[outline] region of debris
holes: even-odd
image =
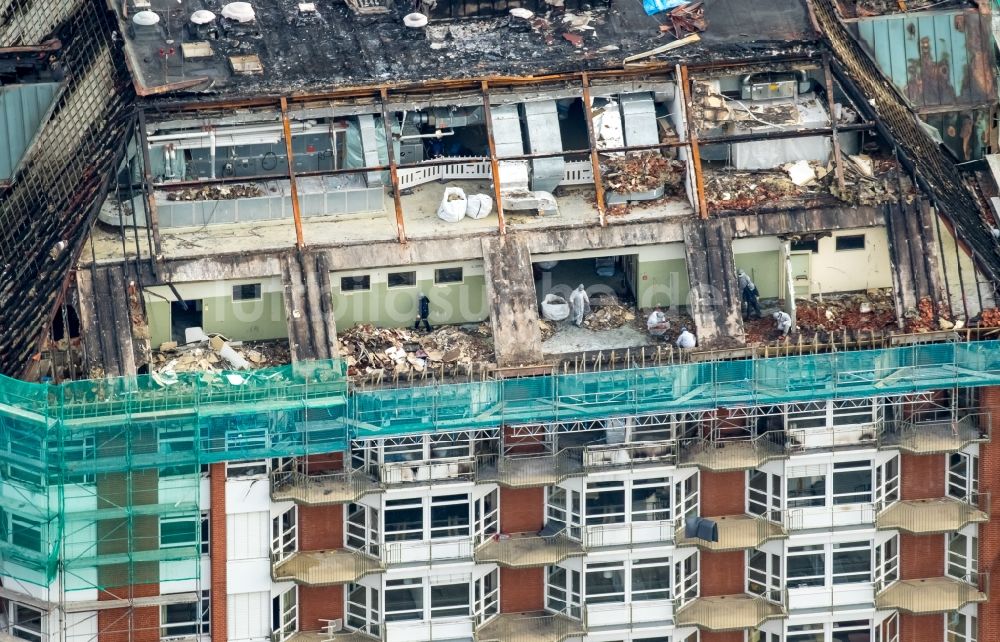
[[[789,163],[783,166],[784,171],[788,174],[793,184],[797,186],[804,186],[809,184],[816,180],[816,173],[808,161],[804,160],[800,160],[793,163]]]
[[[543,318],[547,320],[556,321],[561,321],[566,319],[569,315],[569,306],[567,302],[564,298],[550,293],[545,295],[541,303],[541,309]]]
[[[196,343],[208,340],[209,337],[205,333],[201,327],[193,327],[185,328],[185,343],[188,344]]]
[[[170,201],[230,200],[257,197],[265,195],[263,189],[255,185],[233,184],[232,185],[210,186],[183,189],[178,191],[167,192],[166,199]]]
[[[869,156],[864,154],[858,155],[849,155],[848,158],[861,173],[867,177],[874,177],[875,171],[873,159]]]
[[[158,348],[160,352],[171,352],[176,350],[179,344],[175,341],[167,341],[169,342],[164,342],[160,344],[159,348]]]
[[[1000,327],[1000,311],[996,308],[989,308],[982,311],[980,318],[979,325],[981,327]]]
[[[665,11],[687,4],[688,0],[643,0],[643,6],[644,10],[647,15],[653,15]]]
[[[584,38],[577,34],[569,32],[564,32],[562,35],[564,39],[565,39],[578,48],[582,47],[584,43]]]
[[[621,327],[635,320],[636,316],[632,307],[621,304],[614,296],[595,296],[591,301],[593,311],[584,317],[583,326],[591,330],[606,330]]]
[[[703,3],[699,1],[692,4],[685,4],[675,8],[668,15],[671,21],[672,31],[676,38],[681,39],[684,33],[704,32],[707,26],[707,23],[704,17],[704,10]],[[664,25],[661,25],[662,32]]]
[[[700,37],[696,34],[692,34],[686,37],[656,48],[630,56],[626,57],[622,63],[627,64],[640,60],[694,43],[700,41]]]
[[[428,333],[400,328],[378,328],[369,324],[362,324],[347,329],[339,335],[340,352],[347,363],[349,375],[361,375],[379,372],[403,374],[437,370],[445,366],[453,373],[456,366],[468,366],[474,363],[491,363],[493,359],[493,347],[488,324],[481,324],[473,330],[467,330],[454,326],[442,326]]]
[[[250,368],[250,362],[229,345],[224,342],[220,348],[216,349],[213,341],[213,347],[220,356],[231,365],[233,369],[242,370]]]
[[[656,152],[640,152],[635,154],[607,158],[602,169],[602,178],[606,189],[623,194],[645,192],[667,186],[670,194],[676,193],[682,187],[684,178],[684,163],[669,160]]]

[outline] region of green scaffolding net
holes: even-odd
[[[1000,385],[1000,341],[944,343],[791,357],[685,363],[657,367],[392,388],[361,389],[350,386],[342,361],[322,361],[253,371],[180,374],[168,380],[151,376],[74,381],[52,386],[0,378],[0,574],[44,586],[61,577],[64,590],[105,589],[145,583],[184,585],[197,576],[201,558],[202,467],[206,464],[347,451],[352,439],[498,427],[507,424],[581,420],[636,414],[672,413],[723,407],[904,394],[944,388]]]

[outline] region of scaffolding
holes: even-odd
[[[97,589],[99,600],[119,587],[158,583],[161,593],[188,589],[199,574],[202,467],[210,463],[340,453],[348,460],[352,440],[403,436],[446,431],[496,429],[513,424],[586,421],[603,418],[807,402],[817,400],[908,395],[949,388],[1000,385],[1000,341],[949,343],[789,357],[673,364],[659,367],[375,390],[352,388],[341,360],[319,361],[247,372],[183,373],[168,381],[148,375],[43,385],[0,378],[0,506],[9,529],[0,544],[0,571],[5,577],[48,587],[58,578],[60,591]]]

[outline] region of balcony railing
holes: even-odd
[[[754,437],[712,439],[701,437],[690,438],[680,440],[678,466],[696,466],[704,470],[719,472],[746,470],[759,467],[768,461],[788,457],[785,449],[783,431],[769,431]]]
[[[272,555],[272,578],[275,582],[290,581],[309,586],[328,586],[355,582],[366,575],[382,571],[384,567],[380,560],[350,549],[337,549],[325,551],[298,551],[279,561]]]
[[[796,528],[795,523],[789,524],[789,515],[795,517],[799,511],[771,511],[768,519],[763,516],[750,514],[732,515],[708,518],[716,523],[718,531],[719,541],[711,541],[686,535],[686,526],[683,520],[677,525],[676,540],[678,546],[696,546],[704,550],[717,552],[741,550],[758,547],[769,540],[787,538],[789,528]]]
[[[571,637],[578,637],[586,634],[586,626],[584,622],[561,614],[545,613],[504,613],[493,618],[476,629],[473,635],[475,642],[561,642]]]
[[[380,642],[380,638],[374,636],[360,631],[343,630],[338,632],[316,631],[301,631],[295,632],[287,637],[282,637],[278,631],[271,634],[271,642]]]
[[[620,603],[611,603],[589,604],[584,606],[588,628],[595,628],[609,626],[620,627],[646,624],[665,623],[673,620],[674,610],[674,602],[670,599],[657,599]]]
[[[676,611],[674,619],[675,626],[692,626],[709,631],[732,631],[756,628],[768,620],[787,617],[787,598],[782,590],[774,602],[758,595],[740,594],[697,598],[680,607]]]
[[[385,622],[382,626],[382,642],[428,642],[442,640],[458,640],[467,639],[474,633],[474,625],[472,617],[443,617],[439,619],[428,620]]]
[[[985,573],[975,573],[959,579],[951,577],[940,577],[900,580],[886,586],[877,585],[876,602],[876,609],[892,609],[914,614],[929,614],[955,611],[968,604],[985,602],[989,593],[989,575]]]
[[[454,538],[414,541],[386,542],[382,548],[382,561],[386,566],[402,564],[424,564],[437,561],[469,559],[473,559],[473,541],[471,537]]]
[[[531,534],[512,534],[493,537],[481,543],[475,550],[475,561],[482,563],[496,563],[507,568],[525,568],[552,565],[570,557],[582,555],[586,552],[582,543],[559,534],[548,537]]]
[[[507,487],[521,488],[551,485],[569,477],[581,475],[591,471],[617,469],[630,470],[651,465],[673,465],[676,461],[675,445],[668,441],[653,442],[639,442],[616,444],[599,444],[566,448],[557,452],[519,453],[509,453],[499,458],[499,482]]]
[[[382,490],[375,480],[361,472],[352,470],[311,474],[294,470],[276,469],[270,473],[271,495],[272,501],[289,501],[309,505],[327,505],[353,502],[366,494]]]
[[[639,544],[671,542],[675,539],[677,520],[650,520],[618,523],[612,524],[591,524],[582,527],[582,539],[586,549],[613,546],[631,546]]]
[[[476,477],[477,459],[471,456],[462,458],[451,458],[428,461],[391,462],[382,464],[378,470],[381,483],[386,486],[427,483],[455,480],[472,480]]]
[[[898,530],[915,534],[926,534],[956,531],[968,524],[989,522],[990,518],[991,503],[989,493],[976,493],[963,500],[951,497],[915,500],[906,500],[894,502],[878,512],[876,519],[876,528],[884,530]]]
[[[862,448],[867,447],[874,448],[879,445],[885,430],[885,424],[880,421],[866,424],[842,426],[804,427],[789,426],[786,431],[786,450],[790,453],[797,453],[812,450],[834,450],[840,448]]]
[[[938,409],[940,410],[919,411],[906,418],[893,422],[883,440],[885,444],[913,454],[932,454],[956,452],[973,443],[982,443],[991,441],[991,418],[990,413],[966,410]]]

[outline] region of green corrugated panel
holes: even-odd
[[[31,84],[0,86],[0,180],[9,179],[18,165],[24,153],[34,138],[43,118],[53,101],[59,86],[57,82]]]

